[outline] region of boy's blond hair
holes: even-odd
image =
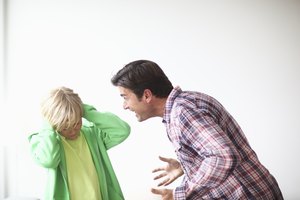
[[[65,87],[58,87],[58,88],[51,90],[48,97],[42,102],[41,107],[41,113],[48,121],[55,130],[59,132],[63,130],[67,130],[75,127],[80,121],[83,115],[82,101],[76,92],[75,94],[72,89]]]

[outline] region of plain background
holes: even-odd
[[[300,199],[299,185],[300,181],[299,130],[300,94],[300,1],[285,0],[279,1],[251,0],[247,1],[155,0],[130,0],[124,1],[78,0],[1,0],[1,90],[1,106],[0,199],[8,196],[23,197],[42,197],[45,184],[46,171],[34,164],[29,154],[27,136],[40,127],[39,103],[44,94],[54,87],[63,85],[74,89],[81,97],[84,102],[94,105],[99,111],[110,111],[117,114],[131,125],[132,131],[130,137],[123,143],[109,151],[116,172],[126,199],[130,200],[151,199],[160,199],[149,191],[156,185],[151,171],[154,167],[161,166],[157,156],[175,157],[174,153],[160,118],[154,118],[142,123],[138,123],[133,113],[122,109],[122,100],[117,89],[110,84],[110,77],[127,63],[137,59],[149,59],[160,65],[174,85],[179,85],[184,90],[197,90],[215,97],[221,102],[240,124],[253,148],[261,161],[276,178],[286,199]],[[178,179],[170,188],[180,184]]]

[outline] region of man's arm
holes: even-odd
[[[231,142],[229,138],[211,116],[204,113],[199,113],[192,111],[187,112],[180,112],[181,119],[189,119],[191,123],[185,123],[185,121],[179,122],[180,126],[181,134],[185,136],[181,142],[190,145],[181,150],[180,157],[181,162],[184,166],[186,177],[185,182],[180,186],[175,189],[174,198],[177,199],[181,199],[185,194],[187,198],[191,194],[197,194],[197,198],[204,195],[211,189],[217,187],[224,182],[232,171],[233,171],[240,161],[240,157],[238,151]],[[191,156],[187,153],[190,151],[198,153],[188,158],[194,160],[194,163],[185,162],[186,156]]]

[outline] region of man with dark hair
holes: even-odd
[[[203,199],[260,199],[264,200],[271,199],[283,199],[281,191],[276,180],[259,160],[254,150],[252,149],[239,125],[226,109],[215,99],[210,96],[199,92],[191,91],[182,91],[180,87],[174,87],[160,67],[154,62],[147,60],[137,60],[126,65],[121,69],[112,77],[111,81],[113,85],[118,87],[120,94],[124,99],[123,108],[135,112],[137,119],[141,122],[153,117],[161,117],[162,121],[165,125],[167,134],[174,147],[178,160],[160,157],[168,165],[153,170],[153,172],[163,171],[153,179],[165,178],[159,185],[166,186],[182,175],[184,175],[182,184],[173,190],[169,189],[152,189],[152,193],[161,195],[163,200],[184,199],[196,200]]]

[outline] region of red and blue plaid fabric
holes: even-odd
[[[174,147],[178,158],[184,171],[184,177],[181,185],[174,190],[174,200],[222,199],[258,199],[267,200],[284,199],[277,182],[267,169],[261,164],[256,154],[250,146],[242,130],[236,121],[216,99],[200,92],[182,91],[180,87],[175,87],[167,99],[163,121],[164,125],[165,124],[168,136]]]

